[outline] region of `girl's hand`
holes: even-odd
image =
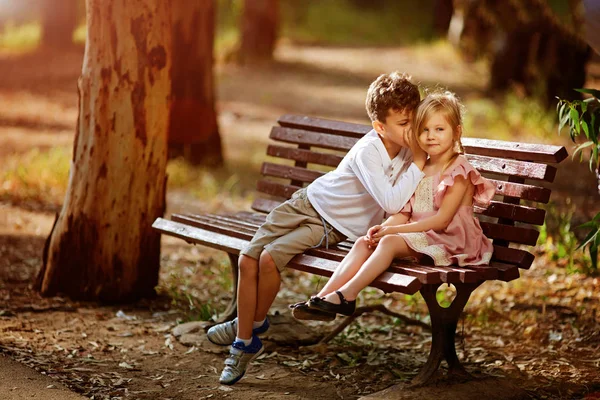
[[[370,247],[375,247],[381,239],[384,236],[396,233],[394,230],[394,227],[391,226],[375,225],[368,230],[366,237],[369,243]]]
[[[375,225],[369,229],[365,237],[365,239],[367,242],[369,246],[369,248],[373,248],[377,246],[379,239],[375,240],[374,237],[375,233],[379,231],[382,227],[382,225]]]

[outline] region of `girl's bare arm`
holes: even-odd
[[[402,233],[424,232],[429,230],[440,231],[446,228],[458,210],[459,206],[463,204],[464,200],[472,198],[474,186],[463,177],[460,176],[455,178],[454,184],[447,189],[440,208],[436,214],[419,222],[383,226],[372,234],[375,239],[389,234]]]

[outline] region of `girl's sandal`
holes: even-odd
[[[299,304],[292,308],[292,314],[296,319],[301,320],[331,321],[335,320],[336,314],[334,313],[326,312],[315,309],[309,308],[307,302]]]
[[[308,302],[308,306],[312,309],[317,310],[324,312],[341,314],[346,316],[350,316],[355,312],[356,308],[356,300],[351,301],[347,301],[341,292],[336,290],[335,292],[340,299],[341,304],[335,304],[325,300],[321,297],[315,297],[311,298]]]

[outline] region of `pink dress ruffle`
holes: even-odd
[[[473,206],[460,206],[447,228],[442,231],[430,231],[415,233],[400,233],[410,248],[419,253],[429,256],[436,266],[458,265],[460,266],[489,264],[492,256],[493,248],[491,241],[484,235],[478,220],[473,214]],[[410,222],[416,222],[435,215],[441,206],[442,200],[448,187],[452,186],[457,176],[461,176],[470,181],[475,187],[473,199],[474,204],[484,207],[489,205],[495,192],[494,185],[482,176],[468,161],[464,156],[458,156],[456,160],[443,172],[436,175],[423,178],[410,201],[401,212],[411,214]]]

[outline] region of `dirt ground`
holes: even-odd
[[[304,299],[324,283],[297,272],[285,273],[283,288],[273,308],[274,319],[306,333],[300,345],[298,337],[265,336],[267,349],[241,382],[232,387],[219,386],[218,378],[227,349],[208,344],[200,335],[177,339],[172,330],[190,317],[184,308],[173,305],[187,302],[180,293],[191,293],[198,302],[222,311],[229,298],[227,288],[230,278],[221,253],[164,237],[162,247],[161,284],[166,294],[136,304],[107,306],[39,296],[30,288],[41,263],[41,252],[58,206],[50,204],[22,204],[8,199],[0,204],[0,352],[92,399],[199,399],[218,398],[241,399],[348,399],[380,393],[378,398],[600,398],[600,279],[566,272],[563,261],[552,261],[544,254],[539,254],[532,268],[512,283],[488,282],[475,292],[459,328],[458,356],[478,380],[462,385],[442,381],[419,390],[404,387],[426,361],[431,338],[425,328],[376,313],[364,315],[327,345],[310,345],[341,322],[295,326],[289,319],[287,304]],[[364,122],[363,97],[369,82],[380,72],[396,69],[411,70],[420,82],[445,84],[465,96],[484,95],[486,75],[481,66],[467,66],[442,48],[423,56],[421,48],[395,49],[326,49],[285,45],[279,48],[275,65],[252,70],[229,66],[218,66],[219,120],[227,157],[232,169],[241,167],[234,164],[249,157],[236,153],[248,148],[264,148],[269,128],[282,113],[293,113]],[[16,59],[0,59],[0,157],[71,143],[77,114],[75,83],[81,67],[81,53],[27,56]],[[576,163],[558,178],[557,193],[568,192],[590,213],[599,200],[593,189],[593,178]],[[368,290],[361,299],[365,304],[382,303],[395,312],[428,323],[422,299]],[[168,212],[202,210],[206,207],[183,189],[168,193]],[[432,60],[440,57],[451,58],[450,68],[441,71]],[[575,167],[586,178],[574,183],[571,178]],[[219,206],[223,211],[234,206],[225,202]]]

